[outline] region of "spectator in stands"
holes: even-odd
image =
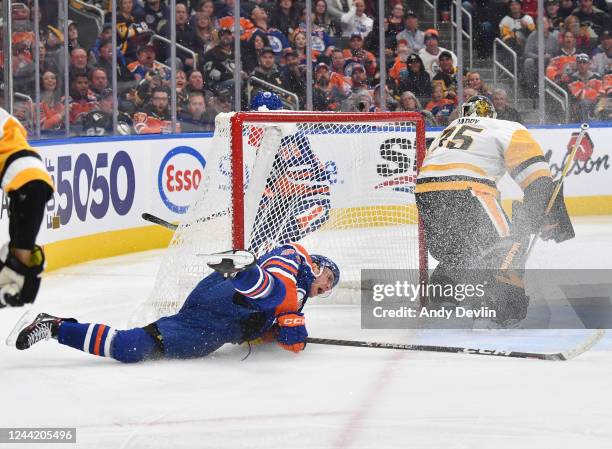
[[[606,30],[610,31],[611,29],[612,23],[609,15],[603,11],[593,6],[593,0],[579,0],[577,8],[572,13],[572,15],[576,16],[583,25],[587,27],[589,35],[596,41],[601,33]]]
[[[119,0],[117,4],[117,23],[123,23],[129,25],[143,21],[144,16],[141,15],[139,10],[134,11],[134,4],[133,0]],[[112,16],[111,12],[107,12],[104,19],[106,23],[112,23]]]
[[[96,64],[100,57],[100,48],[103,43],[112,39],[112,25],[108,23],[105,23],[101,31],[93,45],[90,49],[89,54],[89,59],[91,64]],[[121,55],[120,51],[117,51],[118,55]]]
[[[307,64],[306,51],[306,36],[304,32],[298,28],[295,30],[290,39],[291,45],[293,49],[298,55],[300,59],[300,64]],[[313,49],[312,55],[313,59],[312,63],[316,62],[317,58],[320,53]]]
[[[559,16],[564,20],[570,15],[571,15],[576,6],[575,4],[575,0],[560,0],[559,12]]]
[[[53,131],[63,129],[65,112],[64,102],[60,98],[60,91],[58,87],[57,77],[56,73],[49,71],[42,72],[40,97],[41,103],[41,129],[44,131]]]
[[[175,77],[176,84],[175,84],[177,107],[177,113],[178,113],[186,109],[188,102],[188,94],[187,77],[186,73],[182,70],[177,70]],[[200,74],[201,77],[201,71]]]
[[[590,53],[592,49],[596,46],[597,39],[586,23],[582,25],[576,15],[569,15],[564,22],[564,31],[571,31],[576,38],[576,43],[577,53]]]
[[[505,90],[500,88],[498,88],[493,91],[493,96],[492,100],[497,114],[498,119],[506,120],[521,123],[522,125],[522,118],[519,112],[515,109],[508,105],[507,100],[507,94]]]
[[[151,100],[150,104],[147,104],[143,111],[135,113],[133,118],[135,131],[139,134],[147,134],[168,133],[172,131],[171,120],[171,114],[169,108],[169,93],[168,89],[161,87],[156,87],[152,92]]]
[[[212,109],[212,115],[216,116],[219,113],[224,113],[231,112],[233,109],[232,99],[233,99],[231,92],[224,88],[216,91],[216,95],[211,97],[210,105]]]
[[[431,112],[439,126],[446,126],[449,122],[450,115],[455,108],[455,101],[445,98],[443,89],[441,85],[438,84],[433,87],[432,100],[427,103],[425,109]]]
[[[355,64],[352,69],[351,78],[350,76],[351,91],[354,93],[363,90],[369,90],[368,82],[364,67],[360,64]]]
[[[332,73],[337,73],[344,76],[345,74],[345,64],[346,62],[344,56],[344,51],[337,48],[332,51],[331,58],[331,66],[330,68]]]
[[[486,83],[482,81],[480,74],[477,72],[469,72],[466,76],[466,87],[472,88],[476,91],[478,95],[482,95],[486,96],[491,99],[492,95],[492,91]]]
[[[253,33],[246,43],[242,46],[243,50],[242,55],[242,69],[247,73],[252,72],[259,63],[259,57],[264,48],[270,48],[270,44],[267,35],[258,31]]]
[[[414,112],[418,112],[422,115],[425,120],[426,126],[437,126],[437,123],[434,118],[430,111],[423,110],[420,102],[417,98],[413,93],[409,91],[404,91],[401,96],[399,103],[398,111]]]
[[[139,81],[143,79],[146,73],[151,72],[155,72],[155,74],[159,74],[163,79],[168,80],[170,75],[163,66],[156,61],[156,50],[154,46],[150,44],[146,44],[139,47],[137,53],[138,59],[127,66],[133,75],[135,80]]]
[[[189,73],[188,79],[188,83],[186,88],[189,93],[193,92],[197,92],[204,93],[204,88],[205,88],[203,75],[199,70],[194,70]]]
[[[521,2],[517,0],[511,0],[509,6],[509,13],[503,18],[499,24],[500,37],[505,43],[517,52],[522,53],[526,43],[527,38],[531,32],[535,31],[535,22],[531,16],[523,12]]]
[[[197,51],[196,40],[196,33],[189,23],[189,17],[186,4],[180,3],[176,3],[176,43],[193,51]],[[186,69],[194,68],[194,60],[191,54],[177,48],[176,54]],[[170,57],[170,48],[167,44],[160,47],[161,51],[160,60],[165,61]],[[168,20],[161,28],[160,35],[170,38],[170,24]]]
[[[373,78],[376,72],[376,58],[374,54],[364,48],[364,43],[363,36],[359,33],[355,33],[351,35],[348,48],[343,50],[343,55],[345,59],[345,66],[355,64],[353,63],[364,65],[368,77]]]
[[[380,96],[381,88],[381,84],[377,84],[374,88],[373,93],[373,104],[369,111],[373,112],[390,111],[394,111],[397,107],[397,101],[394,99],[386,85],[385,86],[385,101],[386,105],[384,109],[382,108],[381,101],[381,94]]]
[[[340,21],[340,17],[344,14],[349,11],[350,7],[354,4],[354,0],[327,0],[327,7],[328,13],[334,20]]]
[[[431,97],[432,89],[431,79],[429,75],[426,71],[420,56],[414,53],[407,57],[407,70],[400,72],[400,80],[398,88],[399,92],[409,91],[420,97]]]
[[[313,2],[313,27],[318,27],[326,32],[329,36],[339,36],[341,33],[341,24],[327,12],[328,9],[327,0],[317,0]]]
[[[538,33],[531,33],[527,39],[524,55],[525,58],[523,64],[525,76],[518,78],[525,88],[528,95],[533,97],[538,92],[535,88],[537,84],[538,56],[539,56],[538,45]],[[544,16],[543,21],[544,47],[544,51],[545,67],[550,62],[551,58],[558,55],[559,51],[559,32],[552,27],[549,17]]]
[[[270,25],[279,30],[286,35],[290,35],[298,26],[298,13],[297,8],[294,4],[293,0],[278,0],[276,7],[271,14]]]
[[[595,108],[600,98],[604,93],[603,83],[601,77],[590,70],[590,60],[587,54],[582,53],[576,56],[576,65],[577,69],[571,76],[568,88],[572,96],[575,118],[581,122],[585,122],[592,118]]]
[[[452,56],[448,51],[440,52],[439,59],[439,70],[432,80],[432,84],[434,87],[437,85],[441,86],[443,91],[443,97],[452,100],[456,103],[457,79],[457,68],[453,64]]]
[[[216,44],[218,40],[217,33],[214,27],[212,19],[208,16],[201,12],[196,14],[195,25],[195,46],[201,57]]]
[[[70,54],[70,73],[84,72],[86,73],[88,69],[88,58],[87,51],[82,48],[74,48]]]
[[[93,68],[89,73],[89,87],[91,91],[95,95],[99,98],[102,92],[109,87],[108,78],[104,69],[97,67],[99,68]]]
[[[559,0],[545,0],[545,16],[549,21],[549,27],[558,32],[560,32],[564,24],[564,17],[561,16],[559,12]]]
[[[79,41],[79,37],[78,24],[73,21],[69,21],[68,32],[68,38],[69,36],[68,45],[69,52],[76,48],[83,48]]]
[[[233,89],[233,74],[235,66],[234,61],[233,41],[234,39],[232,30],[224,27],[218,31],[219,39],[219,43],[213,48],[204,54],[203,61],[203,72],[207,86],[213,89],[222,88]]]
[[[457,58],[454,53],[438,45],[438,30],[430,29],[425,32],[425,47],[420,50],[418,54],[423,64],[425,69],[431,78],[435,76],[439,68],[439,57],[441,53],[445,51],[451,54],[453,61],[453,65],[457,66]],[[414,91],[413,92],[418,96],[419,94]]]
[[[83,115],[89,112],[97,106],[97,99],[89,89],[89,82],[87,74],[83,72],[77,72],[71,75],[70,90],[70,124],[76,124],[81,119]]]
[[[397,34],[396,38],[396,42],[402,40],[406,41],[411,53],[414,52],[416,53],[425,47],[423,31],[419,30],[419,24],[417,15],[412,11],[408,11],[404,18],[404,29]]]
[[[46,35],[44,39],[46,46],[46,51],[47,59],[53,63],[60,71],[60,73],[63,73],[63,65],[61,62],[64,60],[63,55],[63,35],[59,29],[52,26],[48,24],[46,31]]]
[[[314,109],[320,111],[338,111],[341,107],[341,103],[350,93],[350,83],[346,81],[345,77],[337,73],[331,72],[328,65],[324,63],[319,63],[316,68],[314,74],[313,105]]]
[[[348,12],[343,14],[340,18],[343,30],[342,35],[348,37],[356,33],[360,34],[365,39],[372,30],[374,24],[373,19],[367,16],[365,12],[365,5],[364,0],[354,0],[353,5],[350,7]]]
[[[182,112],[179,117],[179,119],[181,126],[181,131],[186,133],[199,132],[214,131],[214,117],[206,111],[206,105],[204,93],[199,92],[191,92],[189,95],[187,110]]]
[[[391,15],[385,19],[384,25],[385,29],[386,43],[386,47],[395,47],[396,43],[396,35],[405,29],[404,18],[405,11],[403,3],[396,3],[392,6]]]
[[[273,50],[269,47],[264,47],[259,54],[259,65],[252,71],[251,75],[257,78],[279,87],[282,87],[282,76],[276,65]],[[259,89],[255,87],[252,97],[256,94]],[[263,88],[263,90],[268,90],[267,88]]]
[[[592,69],[601,76],[603,76],[609,71],[612,66],[612,34],[606,30],[600,36],[600,44],[593,53],[594,55],[592,59]]]
[[[46,46],[44,40],[41,39],[39,42],[39,61],[40,73],[44,73],[46,71],[50,71],[56,74],[61,72],[57,66],[55,61],[47,57],[47,51]]]
[[[113,53],[112,41],[104,41],[100,46],[99,57],[96,66],[104,69],[107,75],[107,79],[112,79],[112,67]],[[125,64],[122,58],[116,57],[117,65],[117,78],[119,82],[128,83],[135,80],[134,76]]]
[[[569,79],[569,75],[571,70],[571,66],[576,62],[576,39],[574,35],[571,31],[565,31],[563,34],[563,40],[559,55],[551,59],[546,69],[546,76],[557,83],[566,83]]]
[[[372,109],[373,105],[373,100],[372,96],[368,90],[362,89],[352,93],[344,103],[343,101],[343,112],[368,112]]]
[[[107,136],[115,134],[122,135],[129,135],[134,133],[133,122],[130,116],[121,111],[117,111],[117,128],[113,130],[113,104],[115,96],[111,88],[107,88],[101,93],[97,107],[93,109],[82,117],[82,128],[81,135],[92,136]]]
[[[400,73],[407,70],[407,61],[408,57],[412,52],[407,43],[403,38],[397,42],[397,46],[396,51],[397,55],[391,68],[388,72],[389,77],[394,80],[395,84],[399,83]]]
[[[305,103],[306,83],[306,79],[305,66],[300,65],[299,55],[295,51],[290,51],[285,56],[286,63],[281,73],[281,76],[283,88],[298,95],[301,104]]]
[[[144,20],[150,30],[160,35],[161,27],[170,20],[170,12],[167,6],[160,0],[145,0],[146,2],[144,9],[145,16]]]
[[[213,0],[202,0],[198,5],[197,10],[196,8],[197,14],[201,14],[210,17],[209,18],[214,29],[219,29],[218,19],[215,10],[215,4]],[[192,18],[196,18],[193,15]]]

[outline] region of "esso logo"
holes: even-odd
[[[182,214],[186,212],[202,180],[206,162],[203,156],[195,149],[187,146],[180,146],[173,149],[165,156],[160,165],[158,176],[158,187],[162,201],[173,212]]]

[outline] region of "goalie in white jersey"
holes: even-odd
[[[430,278],[430,282],[447,281],[458,283],[468,280],[479,281],[483,274],[472,269],[503,270],[505,276],[489,276],[487,293],[488,303],[498,309],[497,321],[520,320],[526,316],[528,301],[521,280],[525,256],[531,235],[542,229],[542,239],[560,242],[575,236],[560,192],[550,213],[545,216],[545,209],[555,187],[548,164],[539,145],[524,126],[518,123],[497,119],[493,104],[485,96],[473,96],[462,105],[461,117],[453,121],[430,146],[417,178],[416,202],[424,224],[425,237],[428,249],[439,264]],[[501,207],[497,183],[507,171],[524,192],[524,201],[513,205],[513,221],[509,220]],[[507,277],[506,269],[516,270],[513,282],[505,283],[499,279]],[[433,298],[434,302],[439,301],[456,303],[453,298]]]

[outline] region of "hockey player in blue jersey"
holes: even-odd
[[[286,243],[299,241],[307,235],[321,227],[329,219],[330,203],[330,176],[324,164],[313,151],[308,136],[300,130],[295,133],[283,137],[264,190],[255,219],[249,249],[258,254],[278,245]],[[252,99],[251,110],[262,112],[282,109],[282,103],[276,94],[269,92],[260,92]]]
[[[220,261],[208,265],[216,271],[206,277],[194,288],[177,314],[162,318],[144,327],[127,330],[115,330],[104,324],[79,323],[74,319],[59,318],[41,312],[32,322],[22,318],[8,338],[18,349],[23,350],[42,340],[52,338],[65,345],[96,355],[113,358],[121,362],[130,363],[162,358],[177,358],[182,359],[206,356],[227,343],[240,343],[254,340],[263,336],[275,337],[280,346],[287,350],[298,352],[304,349],[307,335],[304,316],[301,311],[307,299],[329,292],[339,282],[340,272],[335,263],[326,257],[319,255],[311,255],[299,244],[287,244],[276,248],[256,260],[254,254],[244,251],[234,251],[219,255]],[[236,252],[247,256],[248,262],[236,263]]]

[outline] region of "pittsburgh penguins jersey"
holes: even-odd
[[[27,133],[25,129],[17,119],[9,114],[6,110],[0,108],[0,185],[3,190],[8,193],[21,187],[28,182],[36,180],[42,180],[53,188],[53,182],[38,152],[29,145],[27,141]]]
[[[551,177],[551,173],[540,146],[525,127],[519,123],[485,117],[462,117],[453,121],[432,143],[428,150],[417,179],[416,193],[434,191],[457,190],[469,190],[499,196],[496,183],[507,171],[523,190],[540,177]]]

